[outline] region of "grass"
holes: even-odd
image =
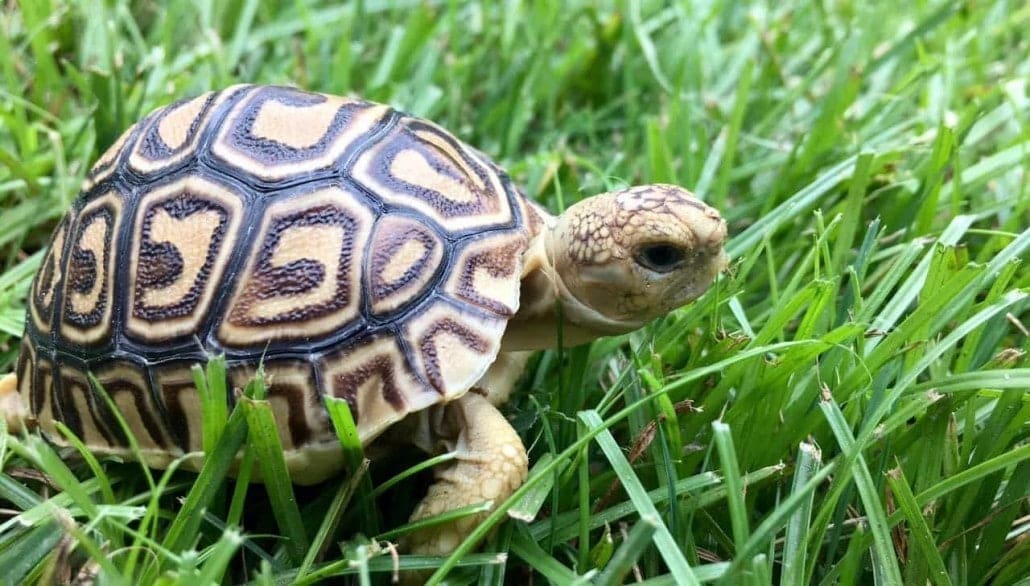
[[[84,564],[110,583],[313,583],[346,575],[359,584],[387,582],[396,565],[456,582],[528,582],[800,584],[1016,584],[1030,577],[1030,366],[1028,362],[1030,169],[1030,8],[1023,2],[564,2],[329,2],[34,0],[0,7],[0,274],[0,373],[14,367],[29,284],[52,228],[71,202],[90,162],[139,116],[173,99],[241,81],[287,83],[325,92],[359,94],[435,120],[499,160],[530,196],[557,212],[579,198],[627,184],[664,180],[687,186],[724,212],[731,225],[732,270],[700,301],[631,335],[539,354],[506,411],[531,451],[531,479],[475,533],[485,544],[464,543],[450,559],[394,557],[380,535],[398,536],[426,478],[417,457],[365,467],[359,447],[346,442],[351,474],[311,490],[282,483],[221,482],[238,445],[248,446],[244,478],[281,467],[260,384],[233,414],[209,411],[212,462],[200,476],[58,453],[37,438],[0,435],[0,582],[63,582]],[[200,376],[214,405],[226,390],[215,362]],[[334,405],[334,422],[347,442],[350,414]]]

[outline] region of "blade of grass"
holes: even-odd
[[[379,522],[374,503],[374,494],[370,478],[367,473],[366,459],[356,425],[348,403],[344,400],[326,395],[324,399],[329,416],[341,444],[345,463],[351,474],[356,474],[358,470],[366,470],[365,474],[359,480],[357,496],[357,501],[364,529],[373,534],[379,532]]]
[[[234,556],[243,542],[242,535],[233,529],[227,529],[216,543],[209,548],[207,556],[196,579],[198,584],[216,584],[221,580]]]
[[[242,408],[235,408],[230,415],[222,434],[212,452],[206,453],[204,463],[197,478],[173,520],[162,543],[165,548],[175,551],[186,549],[195,538],[202,519],[202,513],[215,497],[228,474],[247,435],[246,416]]]
[[[605,426],[603,421],[596,412],[588,410],[580,413],[580,418],[591,431],[599,430],[596,439],[609,461],[634,505],[643,517],[648,515],[655,520],[656,526],[653,540],[675,579],[682,584],[700,584],[668,529],[661,521],[659,513],[650,499],[617,442]]]
[[[874,539],[874,562],[889,584],[902,584],[901,575],[890,536],[889,528],[882,503],[879,498],[877,490],[861,452],[863,445],[857,443],[844,417],[832,396],[826,393],[819,404],[842,450],[846,453],[857,454],[852,465],[852,475],[856,483],[864,505],[867,519]]]
[[[356,470],[346,482],[342,483],[327,511],[324,519],[317,532],[297,573],[297,579],[303,579],[315,562],[324,556],[330,544],[329,538],[336,530],[343,515],[344,510],[357,489],[361,478],[367,473],[368,460],[364,460],[361,467]]]
[[[622,585],[623,581],[646,548],[651,544],[659,519],[651,519],[643,515],[629,532],[626,538],[616,551],[602,572],[592,583],[601,586],[607,586]]]
[[[814,497],[814,492],[810,492],[802,498],[802,503],[791,515],[787,525],[783,548],[782,561],[781,586],[802,586],[806,564],[806,556],[807,548],[805,542],[809,531]],[[816,472],[821,462],[821,451],[812,443],[804,442],[799,445],[799,449],[791,491],[791,495],[805,494],[804,488]]]
[[[729,426],[719,420],[712,424],[714,439],[722,468],[722,475],[727,491],[727,501],[735,545],[738,549],[743,547],[749,536],[750,531],[739,466]]]
[[[901,467],[899,466],[889,471],[886,476],[887,482],[906,521],[915,546],[909,553],[911,557],[909,563],[916,563],[915,557],[917,553],[924,563],[930,566],[932,583],[951,586],[952,582],[932,534]]]
[[[301,516],[285,461],[284,454],[271,404],[266,400],[257,400],[244,396],[240,400],[247,422],[249,446],[253,449],[262,472],[262,478],[271,502],[273,515],[286,540],[286,549],[291,559],[297,564],[302,564],[310,544]]]
[[[577,575],[573,570],[562,564],[543,549],[531,536],[524,526],[519,526],[516,531],[511,544],[511,552],[527,563],[545,578],[555,584],[590,584],[586,576]]]

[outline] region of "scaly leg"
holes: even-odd
[[[24,420],[28,413],[24,403],[18,391],[16,375],[12,373],[6,375],[0,376],[0,414],[5,420],[7,429],[9,433],[18,433],[22,430]]]
[[[487,501],[499,504],[509,497],[525,480],[528,473],[528,460],[521,439],[505,418],[477,388],[457,400],[433,410],[427,425],[437,447],[456,452],[457,458],[434,469],[436,481],[411,516],[412,521],[428,518],[454,509]],[[489,513],[482,513],[428,528],[408,535],[401,542],[402,551],[423,555],[447,555],[457,547]]]

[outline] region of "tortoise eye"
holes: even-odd
[[[658,273],[666,273],[676,269],[681,265],[686,256],[684,251],[679,247],[669,244],[654,244],[640,248],[635,256],[636,262],[642,266]]]

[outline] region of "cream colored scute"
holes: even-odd
[[[107,219],[101,216],[94,216],[82,230],[77,245],[80,250],[91,253],[93,258],[97,259],[98,263],[96,267],[97,274],[89,291],[83,292],[69,289],[69,299],[73,312],[80,314],[87,314],[95,310],[100,302],[101,293],[104,287],[106,268],[102,263],[105,255],[105,246],[109,233]]]
[[[157,394],[166,406],[166,410],[171,413],[173,404],[180,408],[186,425],[187,451],[201,451],[203,447],[203,417],[199,393],[196,388],[192,374],[188,367],[182,363],[158,369],[154,376],[157,388]],[[169,422],[174,425],[179,422],[173,421]]]
[[[373,220],[372,213],[357,202],[358,198],[336,186],[274,202],[265,212],[260,228],[254,236],[249,258],[243,270],[237,275],[235,289],[218,334],[223,343],[234,346],[262,344],[273,341],[320,336],[341,329],[358,317],[360,306],[360,252],[367,245]],[[257,293],[275,285],[264,281],[260,260],[265,246],[270,242],[273,223],[306,211],[329,206],[345,214],[354,221],[351,234],[346,234],[344,225],[288,226],[280,232],[278,244],[270,261],[271,267],[279,267],[292,260],[309,259],[321,263],[323,281],[311,290],[295,295],[278,295],[257,297]],[[333,310],[318,311],[318,306],[342,298],[346,290],[346,304]],[[337,281],[341,263],[345,260],[343,255],[350,255],[350,270],[343,276],[344,282]],[[315,311],[317,315],[300,321],[290,314],[303,310]],[[247,323],[253,319],[277,319],[273,328],[266,323]],[[341,250],[345,237],[352,238],[353,249]]]
[[[390,171],[393,176],[402,181],[437,192],[447,199],[461,204],[474,203],[479,199],[465,184],[448,175],[437,172],[422,153],[413,149],[407,149],[397,154],[391,162]]]
[[[155,428],[144,421],[140,413],[146,413],[156,420],[160,412],[150,399],[149,385],[139,369],[123,363],[117,363],[98,372],[97,379],[119,409],[122,418],[126,423],[141,449],[164,449],[154,439],[155,435],[161,443],[170,444],[161,427]],[[130,386],[137,389],[136,393],[122,385]]]
[[[326,147],[304,159],[272,163],[256,158],[253,154],[231,146],[230,137],[234,132],[239,132],[245,114],[263,92],[272,91],[267,88],[255,87],[248,90],[250,94],[235,105],[220,125],[218,136],[211,146],[212,152],[230,165],[247,171],[269,181],[281,180],[326,168],[336,161],[355,140],[369,132],[390,113],[388,106],[369,104],[335,96],[324,95],[325,101],[312,106],[291,106],[272,99],[263,101],[254,119],[255,123],[251,131],[257,138],[264,138],[294,149],[301,149],[317,144],[329,132],[332,121],[342,108],[352,108],[348,120],[333,136],[329,136]],[[310,110],[306,114],[300,110]]]
[[[55,424],[52,391],[54,382],[53,373],[53,364],[48,361],[40,360],[37,364],[37,375],[38,383],[42,389],[43,400],[35,414],[37,424],[41,432],[54,442],[64,444],[63,438],[57,432]],[[27,387],[30,383],[27,378],[23,382]]]
[[[331,427],[325,410],[318,398],[311,364],[300,360],[287,361],[270,361],[263,364],[266,388],[276,422],[281,444],[285,451],[305,448],[294,443],[291,431],[291,421],[295,418],[302,420],[309,435],[307,443],[317,443],[337,439]],[[257,375],[257,364],[235,365],[230,374],[235,393],[240,394]],[[288,396],[280,392],[282,388],[294,389],[298,391],[294,396]]]
[[[158,125],[158,132],[161,139],[169,149],[174,150],[181,148],[189,137],[189,130],[201,113],[206,102],[209,98],[209,94],[203,94],[173,109],[162,118]]]
[[[440,369],[445,388],[452,389],[467,385],[481,376],[481,368],[476,359],[482,352],[469,347],[467,338],[459,336],[447,331],[440,331],[429,340],[438,355],[444,359],[440,361]]]
[[[45,288],[44,293],[40,295],[40,303],[45,306],[50,306],[54,294],[63,274],[63,250],[65,235],[67,230],[66,226],[62,226],[53,239],[50,248],[47,261],[53,264],[51,277]],[[37,288],[43,283],[38,281]]]
[[[426,246],[421,242],[417,240],[407,240],[396,252],[387,263],[381,275],[384,282],[389,283],[394,283],[401,279],[427,252]]]
[[[250,315],[255,318],[274,318],[299,307],[317,306],[331,302],[336,297],[339,285],[336,278],[340,270],[341,260],[340,252],[347,236],[345,228],[341,226],[295,226],[286,229],[281,235],[271,259],[272,266],[281,267],[293,262],[308,259],[317,260],[323,268],[324,278],[316,287],[299,295],[288,297],[276,297],[259,301],[251,306]]]
[[[419,121],[419,129],[413,131],[411,119],[400,119],[395,128],[377,143],[360,154],[351,170],[353,178],[379,197],[392,204],[417,210],[438,222],[446,229],[455,231],[478,227],[496,226],[510,221],[513,214],[506,192],[499,178],[489,165],[454,139],[444,139],[446,132],[436,127],[432,131],[421,128],[425,124]],[[439,195],[426,197],[427,190]],[[436,169],[447,169],[446,174]]]
[[[456,261],[445,288],[449,295],[507,318],[515,314],[519,306],[520,281],[522,274],[522,259],[527,243],[524,235],[516,233],[502,236],[488,236],[469,243]]]
[[[197,176],[189,176],[179,181],[156,189],[141,196],[130,245],[129,296],[126,327],[128,335],[141,340],[158,341],[193,332],[206,315],[214,295],[223,285],[222,279],[228,259],[236,245],[243,212],[242,198],[229,188]],[[164,287],[140,288],[137,284],[143,235],[143,224],[148,211],[157,207],[151,226],[150,240],[156,244],[167,243],[175,247],[183,261],[183,272],[177,280]],[[217,209],[202,210],[181,219],[176,219],[159,207],[184,194],[212,202]],[[155,319],[149,319],[135,309],[140,305],[159,314],[161,308],[171,307],[180,302],[196,284],[201,287],[194,310],[184,315],[167,314]],[[223,235],[215,251],[215,231],[224,216],[226,222]],[[198,279],[204,263],[212,253],[215,257],[204,280]]]
[[[328,100],[319,104],[308,106],[296,106],[269,100],[262,105],[253,123],[252,131],[255,136],[271,141],[275,141],[296,149],[308,148],[315,145],[325,136],[341,105],[340,100]]]
[[[87,345],[102,341],[110,332],[110,321],[114,303],[114,271],[120,251],[115,241],[122,218],[122,198],[117,192],[112,191],[90,202],[77,215],[87,223],[76,225],[72,232],[74,240],[70,243],[73,248],[92,252],[94,279],[93,288],[83,295],[71,289],[71,278],[65,278],[63,288],[66,302],[60,311],[62,316],[60,332],[63,337],[72,342]],[[94,326],[82,328],[71,323],[65,317],[69,309],[80,315],[88,314],[100,310],[99,318]],[[106,214],[93,216],[94,212],[105,208]],[[100,308],[102,293],[106,289],[106,298]]]
[[[438,156],[443,156],[447,162],[461,170],[461,174],[478,189],[482,190],[487,188],[475,169],[466,162],[465,157],[472,155],[458,145],[459,150],[455,150],[455,145],[442,137],[447,132],[434,124],[434,132],[423,130],[417,131],[413,134],[420,140],[436,149]],[[476,158],[476,164],[485,170],[488,166],[482,161]]]
[[[390,425],[400,420],[408,413],[426,407],[440,398],[432,389],[425,388],[411,373],[403,351],[392,336],[379,336],[370,342],[347,349],[339,353],[327,355],[323,360],[321,366],[326,387],[325,393],[342,399],[353,398],[357,406],[357,419],[359,437],[366,444],[381,433]],[[384,388],[388,380],[392,381],[404,404],[399,408],[388,402]],[[356,386],[345,384],[349,379],[358,381]]]
[[[180,253],[183,265],[179,278],[165,286],[144,290],[143,303],[152,306],[170,306],[180,301],[194,286],[213,245],[215,233],[222,219],[222,215],[214,211],[202,211],[180,219],[175,218],[162,208],[155,212],[151,224],[150,239],[156,243],[169,243]]]
[[[155,174],[180,163],[194,154],[213,112],[239,91],[241,86],[231,86],[212,96],[212,92],[206,93],[184,103],[158,110],[149,115],[141,124],[142,131],[128,158],[128,165],[135,171],[146,174]],[[153,134],[173,152],[154,159],[144,155],[143,151],[146,141],[145,137]],[[191,137],[190,129],[195,129]]]
[[[444,245],[439,236],[427,226],[407,216],[399,214],[387,214],[378,219],[366,268],[373,313],[380,314],[394,310],[415,299],[429,284],[439,269],[444,255]]]
[[[54,313],[52,304],[56,290],[59,286],[64,273],[63,250],[69,222],[65,220],[60,226],[53,237],[50,247],[43,260],[40,271],[33,282],[32,289],[32,297],[28,305],[34,323],[41,333],[46,334],[50,333]],[[51,273],[49,281],[44,283],[43,278],[48,267]],[[41,306],[46,315],[40,312]],[[39,292],[42,287],[44,292]]]
[[[506,324],[504,319],[482,316],[443,302],[438,302],[416,316],[408,326],[407,335],[414,356],[415,366],[423,377],[448,399],[459,396],[465,392],[485,373],[497,354]]]
[[[89,382],[81,372],[68,367],[61,367],[62,391],[63,399],[61,403],[62,409],[66,410],[70,408],[74,409],[81,426],[81,440],[88,446],[111,446],[101,432],[99,426],[104,425],[94,415],[91,408],[91,401],[93,393]]]

